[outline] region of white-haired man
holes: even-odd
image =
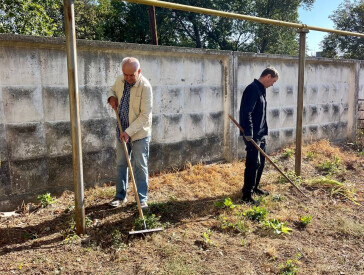
[[[109,203],[113,208],[127,202],[126,195],[128,184],[128,166],[121,140],[122,138],[126,142],[131,160],[140,202],[142,208],[147,208],[148,174],[149,145],[151,136],[152,118],[152,109],[153,97],[152,88],[148,80],[142,75],[139,60],[133,57],[127,57],[122,60],[121,68],[123,74],[118,77],[109,92],[108,97],[108,102],[114,110],[117,110],[122,126],[122,131],[117,127],[117,135],[116,156],[117,170],[116,191],[115,198]]]

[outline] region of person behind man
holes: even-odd
[[[119,126],[116,127],[117,131],[116,157],[117,169],[116,191],[115,198],[109,203],[112,207],[116,207],[127,202],[126,194],[128,185],[128,166],[121,139],[123,139],[127,144],[128,151],[131,156],[131,161],[137,187],[140,202],[142,208],[147,208],[148,174],[149,145],[151,136],[153,95],[151,86],[148,80],[142,75],[139,60],[133,57],[127,57],[122,60],[121,66],[123,74],[117,78],[108,95],[108,102],[114,110],[117,110],[122,126],[122,131],[119,131]]]
[[[244,140],[246,147],[246,166],[244,174],[244,185],[242,189],[242,201],[247,203],[258,204],[252,197],[252,193],[260,195],[268,195],[268,192],[258,188],[265,163],[265,158],[254,146],[251,142],[253,139],[261,149],[265,152],[266,146],[266,137],[268,134],[268,127],[266,117],[267,104],[266,97],[266,88],[271,87],[278,80],[279,75],[276,69],[272,67],[267,67],[261,74],[260,78],[255,80],[249,85],[245,89],[242,97],[240,109],[240,124],[244,130],[244,135],[240,133]]]

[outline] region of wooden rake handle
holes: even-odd
[[[128,151],[125,140],[123,139],[121,140],[123,145],[125,155],[130,173],[131,176],[133,189],[135,196],[137,204],[140,217],[143,221],[145,229],[146,229],[146,226],[142,209],[140,203],[137,187],[135,181],[133,170],[130,161]],[[123,132],[122,129],[121,122],[116,109],[114,109],[117,120],[118,126],[121,134]]]
[[[303,196],[307,197],[283,172],[270,158],[256,143],[252,138],[250,141],[261,153],[281,174],[288,180],[290,184],[296,188]],[[240,130],[244,135],[244,130],[236,120],[229,114],[228,116],[232,121]]]

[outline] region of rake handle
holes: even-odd
[[[130,161],[128,151],[125,140],[123,139],[121,139],[123,146],[125,155],[130,173],[131,176],[133,189],[135,196],[137,204],[140,217],[143,221],[144,225],[145,230],[146,229],[146,225],[142,209],[140,203],[138,192],[133,171]],[[121,122],[116,109],[114,109],[116,116],[118,125],[120,132],[121,133],[122,133],[122,129]]]
[[[296,188],[300,193],[306,197],[307,197],[283,172],[270,158],[256,143],[252,138],[250,141],[261,153],[281,174],[288,180],[290,184]],[[229,114],[228,116],[232,121],[240,130],[244,135],[244,130],[236,120]]]

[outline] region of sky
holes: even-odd
[[[329,17],[339,6],[345,0],[315,0],[315,3],[310,11],[299,8],[299,19],[301,23],[312,26],[334,29],[334,23]],[[308,49],[308,55],[315,55],[317,51],[321,51],[319,44],[324,38],[324,36],[328,33],[324,32],[312,31],[311,29],[306,38]]]

